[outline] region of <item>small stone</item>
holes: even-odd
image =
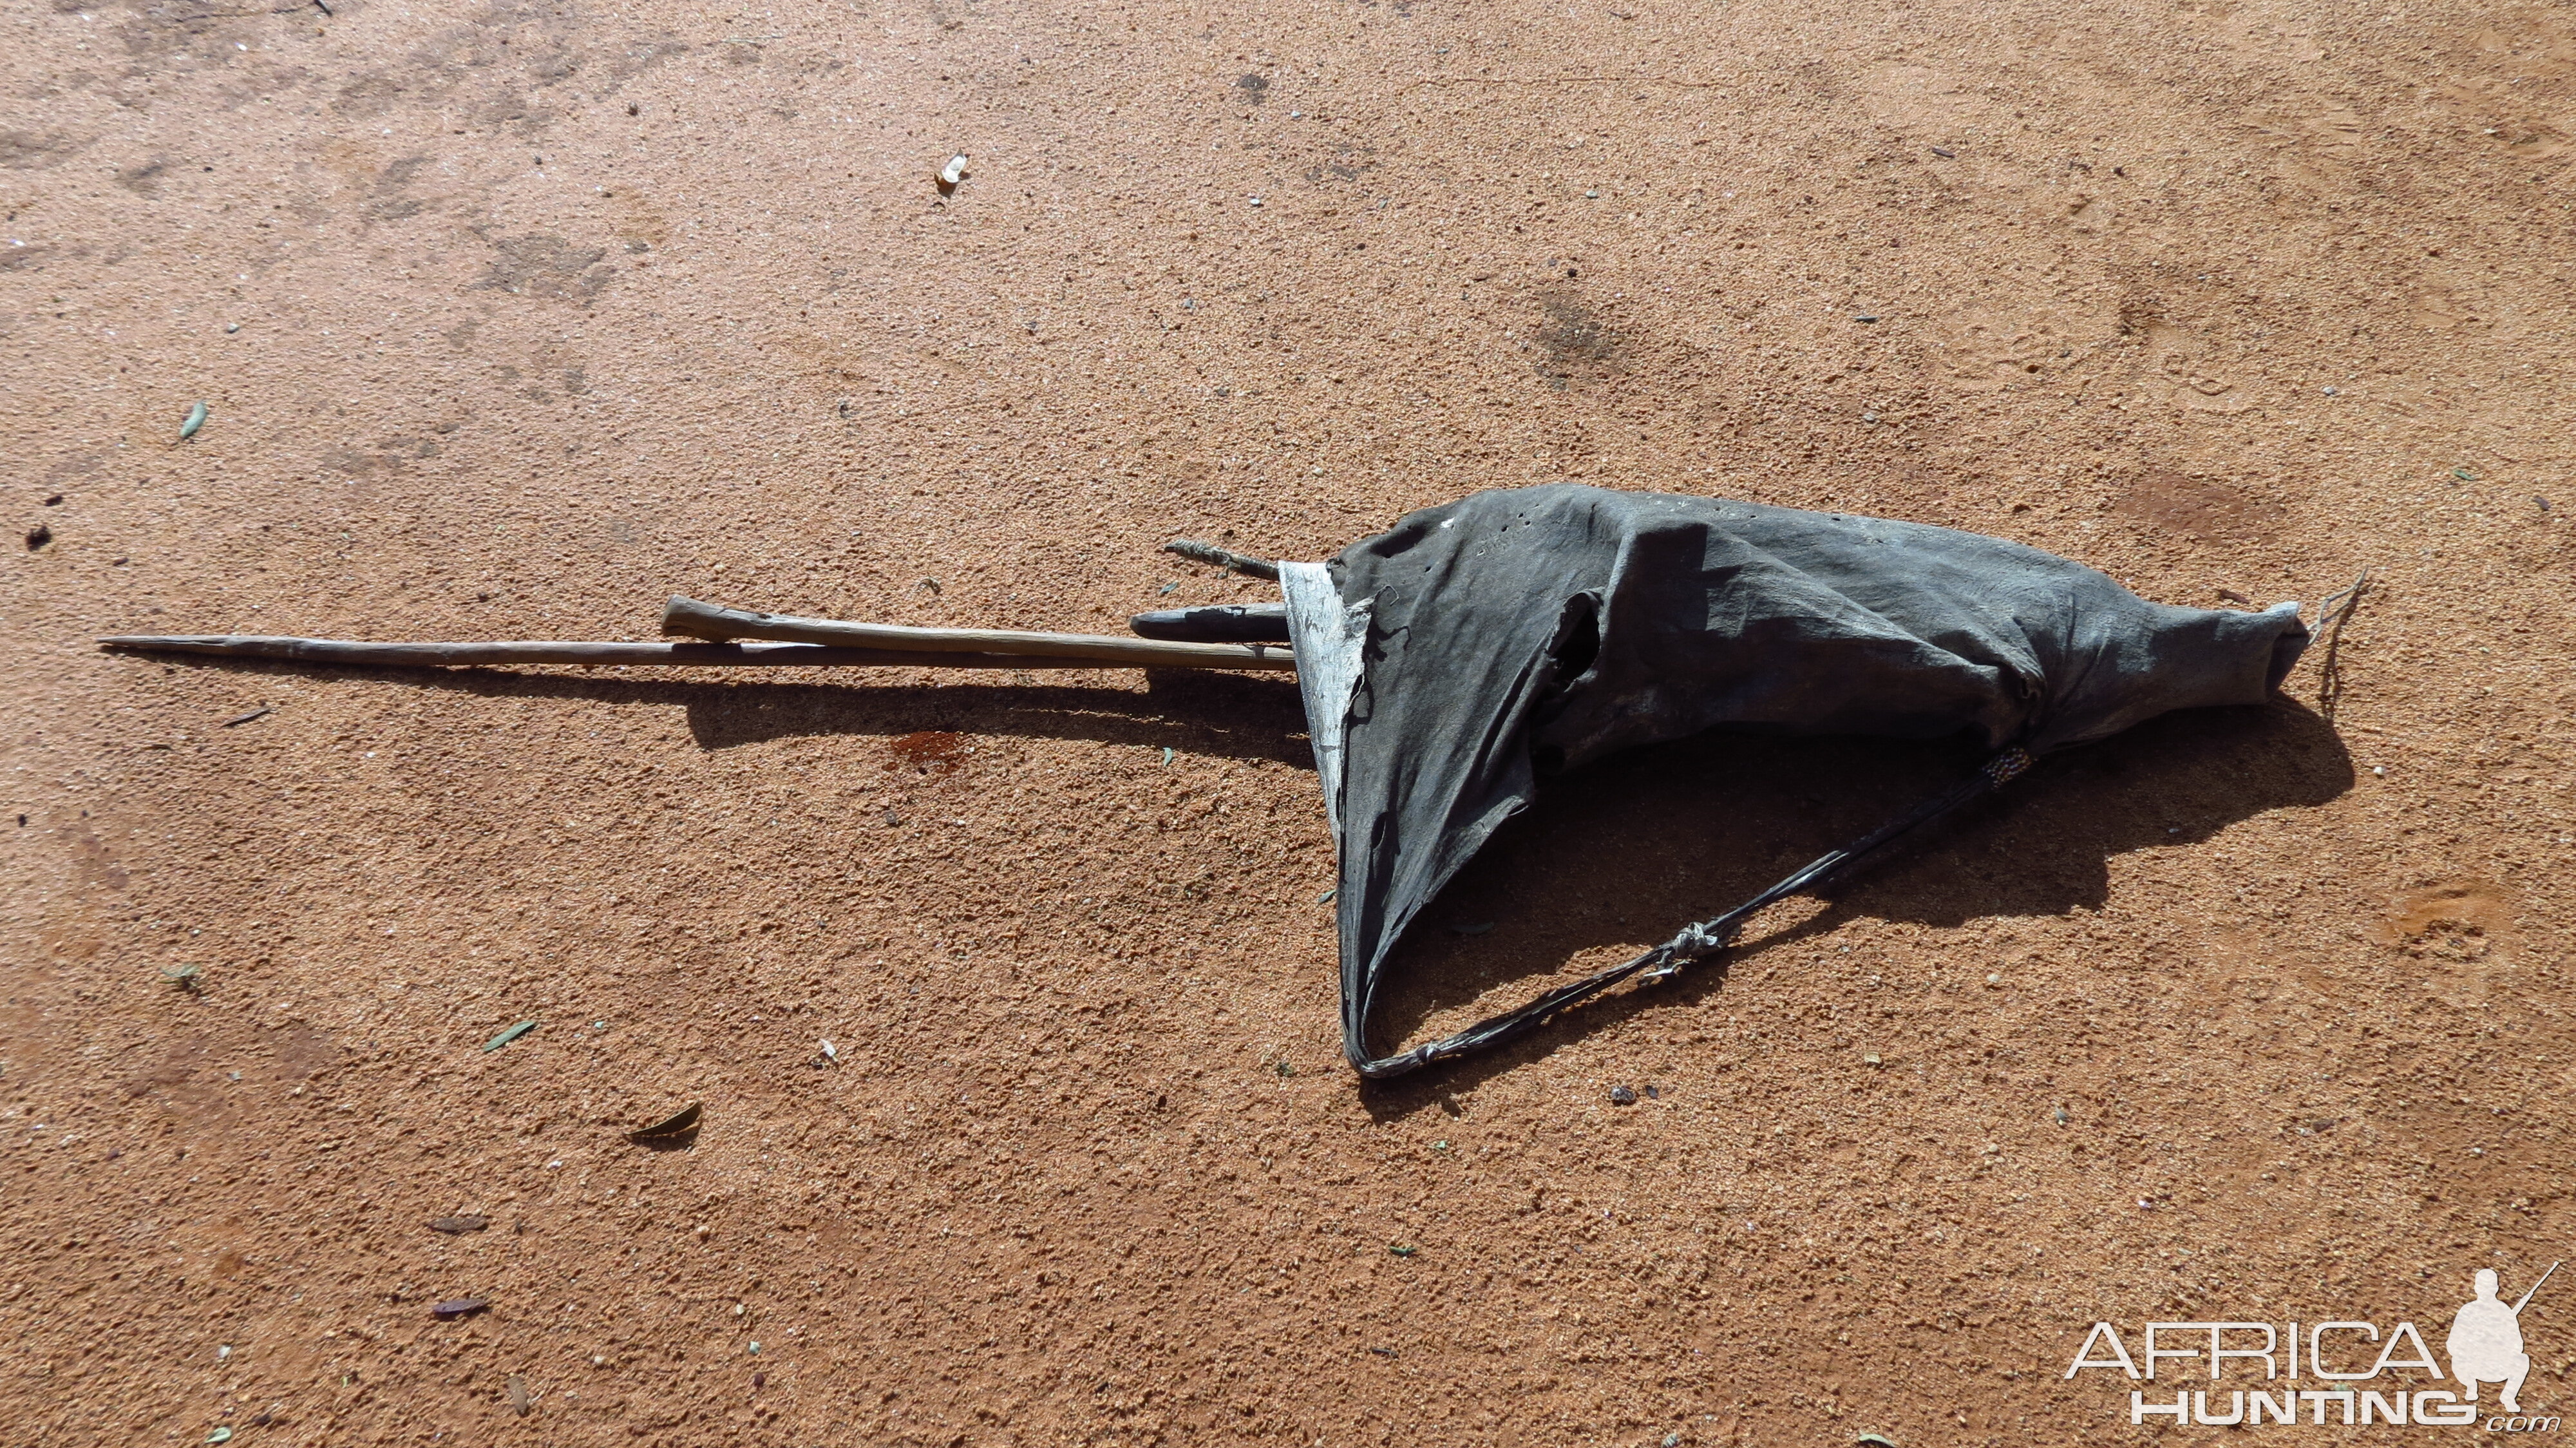
[[[228,323],[225,328],[226,335],[237,334],[241,329],[240,324],[236,323]]]
[[[1638,1099],[1637,1093],[1629,1087],[1621,1085],[1611,1088],[1609,1095],[1612,1104],[1619,1106],[1627,1106],[1635,1104]]]

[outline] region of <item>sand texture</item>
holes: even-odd
[[[2576,10],[2544,5],[1533,3],[683,5],[23,0],[0,10],[1,635],[0,1414],[20,1443],[949,1445],[1752,1445],[2220,1442],[2227,1429],[2133,1429],[2117,1374],[2062,1375],[2094,1321],[2405,1319],[2435,1344],[2481,1265],[2515,1294],[2576,1244],[2569,1141],[2576,541]],[[650,639],[663,597],[898,624],[1107,632],[1134,610],[1277,595],[1156,550],[1174,534],[1309,559],[1468,490],[1567,478],[1971,527],[2067,554],[2169,603],[2314,601],[2375,570],[2327,675],[2316,649],[2272,707],[2173,717],[2059,759],[1836,898],[1775,908],[1724,965],[1590,1009],[1491,1059],[1363,1091],[1336,1049],[1329,841],[1293,680],[1112,671],[371,669],[103,654],[97,634],[219,631],[381,639]],[[1438,902],[1404,952],[1386,1042],[1426,1039],[1661,940],[1953,777],[1955,747],[1714,739],[1632,755],[1561,782]],[[2526,1312],[2527,1404],[2575,1407],[2576,1282],[2562,1274]],[[695,1102],[695,1138],[640,1146],[625,1135]]]

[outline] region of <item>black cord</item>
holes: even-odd
[[[1748,918],[1788,895],[1826,887],[1851,873],[1891,842],[1990,793],[2027,771],[2035,761],[2026,750],[2016,745],[1991,758],[1976,773],[1846,847],[1825,854],[1725,914],[1688,926],[1668,941],[1620,965],[1546,993],[1508,1013],[1488,1019],[1448,1037],[1390,1056],[1357,1063],[1358,1074],[1370,1080],[1388,1079],[1517,1039],[1545,1025],[1554,1015],[1642,974],[1649,983],[1669,979],[1687,966],[1723,952]]]

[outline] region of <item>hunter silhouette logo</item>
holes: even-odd
[[[2509,1308],[2497,1298],[2498,1274],[2492,1269],[2479,1269],[2474,1278],[2475,1299],[2459,1309],[2445,1344],[2454,1376],[2463,1384],[2465,1401],[2475,1404],[2481,1382],[2502,1383],[2500,1404],[2509,1415],[2521,1412],[2517,1397],[2531,1366],[2520,1331],[2520,1313],[2556,1269],[2556,1263]]]
[[[2086,1369],[2114,1372],[2127,1381],[2129,1423],[2140,1426],[2158,1418],[2210,1426],[2263,1424],[2472,1426],[2481,1423],[2480,1389],[2495,1384],[2501,1413],[2483,1418],[2486,1432],[2557,1432],[2558,1416],[2526,1416],[2519,1396],[2533,1365],[2523,1334],[2523,1313],[2561,1264],[2554,1263],[2516,1301],[2501,1300],[2499,1273],[2481,1268],[2472,1277],[2473,1298],[2455,1311],[2444,1347],[2448,1374],[2414,1321],[2397,1321],[2384,1332],[2374,1321],[2347,1319],[2278,1325],[2256,1321],[2150,1322],[2126,1341],[2115,1323],[2095,1322],[2064,1374],[2070,1380]],[[2174,1391],[2168,1402],[2152,1383],[2204,1377],[2211,1389]],[[2218,1388],[2231,1375],[2247,1386]]]

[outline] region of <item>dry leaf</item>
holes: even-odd
[[[661,1144],[675,1141],[696,1131],[701,1123],[702,1103],[692,1103],[667,1119],[629,1133],[629,1140],[641,1144]]]

